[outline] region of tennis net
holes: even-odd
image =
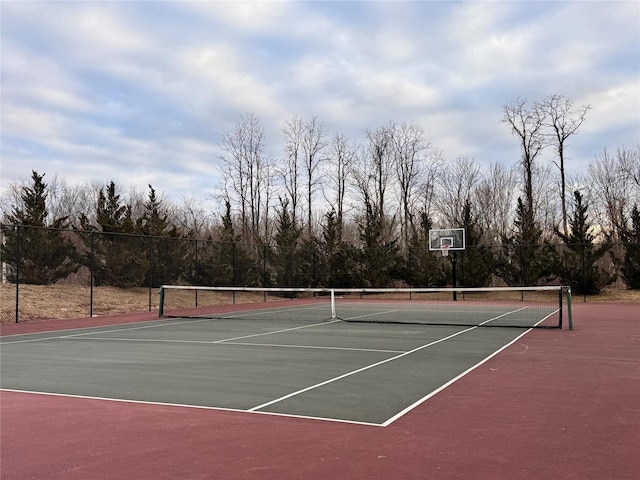
[[[342,289],[179,286],[161,286],[159,312],[159,317],[178,317],[219,318],[312,321],[338,319],[348,322],[513,327],[532,328],[562,328],[564,293],[567,293],[567,305],[570,309],[570,290],[557,286],[531,287],[453,288],[397,288],[393,289],[351,288]]]

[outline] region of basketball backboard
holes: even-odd
[[[429,250],[434,251],[444,251],[442,250],[454,251],[465,250],[466,246],[465,228],[451,228],[449,229],[435,229],[429,230]]]

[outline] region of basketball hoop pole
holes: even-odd
[[[457,285],[456,270],[457,258],[457,254],[456,250],[451,252],[452,270],[452,284],[454,289],[458,286]],[[453,301],[457,301],[457,292],[454,290],[453,293]]]
[[[454,288],[457,288],[457,273],[456,269],[457,261],[457,250],[465,251],[466,247],[466,231],[464,227],[453,228],[429,229],[429,250],[434,251],[440,251],[443,257],[448,256],[451,252],[453,294],[453,300],[457,302],[457,293]]]

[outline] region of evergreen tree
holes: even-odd
[[[449,274],[449,267],[438,258],[435,253],[429,250],[429,231],[433,225],[432,221],[429,216],[424,210],[419,213],[419,227],[414,230],[409,242],[409,247],[407,251],[407,265],[405,277],[410,285],[417,287],[442,286],[446,285],[446,279]]]
[[[320,255],[318,262],[318,269],[321,273],[319,277],[319,283],[329,288],[348,287],[353,287],[358,282],[354,274],[357,270],[357,256],[355,250],[347,243],[341,240],[341,226],[336,211],[332,209],[325,214],[325,222],[323,226],[322,239],[319,246]]]
[[[140,235],[136,235],[138,222],[133,219],[131,206],[123,203],[116,191],[116,184],[112,180],[105,191],[100,188],[95,216],[97,225],[93,225],[85,215],[81,215],[80,222],[82,229],[90,233],[83,236],[87,250],[84,256],[84,262],[92,272],[95,285],[100,286],[104,285],[122,287],[143,286],[147,283],[148,261],[144,240]]]
[[[231,213],[231,205],[228,199],[225,203],[225,214],[221,217],[222,223],[222,232],[221,230],[218,246],[219,256],[220,276],[219,283],[223,285],[236,285],[238,282],[238,275],[237,258],[240,253],[239,244],[239,236],[235,234]]]
[[[196,285],[213,286],[225,286],[234,284],[234,243],[237,239],[234,229],[231,214],[231,205],[227,200],[225,204],[226,208],[225,214],[221,217],[223,226],[219,236],[219,241],[215,240],[210,234],[205,241],[193,240],[192,257],[195,263],[191,274],[187,276],[188,281]]]
[[[201,240],[193,238],[189,238],[188,259],[185,263],[191,262],[190,268],[188,268],[185,277],[188,282],[194,285],[211,286],[224,286],[226,282],[220,280],[220,273],[218,269],[217,251],[216,247],[217,243],[210,235],[205,240]]]
[[[169,217],[164,209],[162,203],[156,196],[155,190],[150,184],[148,198],[143,207],[143,213],[137,221],[137,231],[147,237],[145,246],[147,252],[149,269],[145,276],[148,280],[149,286],[158,287],[163,284],[169,284],[179,279],[183,273],[185,269],[187,251],[185,242],[181,240],[177,228],[169,222]]]
[[[459,286],[470,287],[483,287],[488,285],[495,266],[495,260],[491,249],[481,245],[481,233],[477,219],[473,215],[471,204],[467,199],[463,208],[463,226],[466,231],[466,249],[460,254],[457,282]]]
[[[611,244],[594,245],[595,236],[592,232],[592,226],[588,218],[588,204],[584,202],[581,194],[577,189],[574,193],[574,212],[569,221],[570,233],[565,234],[556,228],[556,233],[564,242],[566,249],[560,256],[560,261],[557,265],[556,269],[558,276],[565,285],[569,285],[574,292],[582,294],[598,294],[601,289],[615,280],[615,275],[607,273],[598,263],[611,249]]]
[[[279,286],[293,286],[295,278],[299,271],[297,262],[298,250],[298,244],[301,234],[301,229],[294,222],[289,207],[289,200],[280,198],[280,207],[277,212],[277,218],[275,239],[275,249],[273,257],[276,284]]]
[[[622,269],[622,274],[629,289],[640,289],[640,211],[635,204],[631,213],[631,226],[627,228],[626,221],[624,227],[621,232],[622,240],[625,245],[625,254]]]
[[[362,247],[361,258],[361,268],[362,284],[371,287],[387,287],[400,276],[401,262],[397,240],[384,233],[390,229],[385,228],[385,220],[378,207],[369,201],[365,201],[365,216],[359,224],[359,235]]]
[[[318,285],[319,257],[320,241],[314,236],[303,239],[298,251],[296,259],[296,274],[294,278],[294,282],[296,286],[305,287],[313,287]]]
[[[542,280],[548,280],[551,274],[551,264],[549,255],[542,242],[542,231],[534,220],[533,212],[527,209],[520,196],[517,202],[516,217],[512,234],[503,236],[502,241],[502,255],[497,265],[497,273],[511,286],[535,286]]]
[[[164,236],[166,235],[177,236],[177,229],[172,226],[168,218],[168,214],[164,211],[161,201],[157,198],[155,189],[149,184],[149,192],[147,200],[144,204],[142,216],[138,220],[138,229],[141,234],[152,236]]]
[[[210,239],[208,243],[208,256],[205,261],[209,284],[223,286],[233,285],[244,286],[256,284],[259,277],[256,267],[250,257],[246,248],[240,241],[240,235],[236,233],[231,213],[231,202],[225,201],[225,213],[221,216],[222,226],[216,242]]]
[[[8,268],[7,275],[8,281],[44,285],[51,284],[76,272],[80,267],[76,250],[71,241],[68,230],[69,222],[66,216],[50,220],[47,205],[47,185],[44,181],[44,176],[32,171],[32,185],[23,187],[21,195],[22,205],[14,206],[7,218],[8,225],[3,225],[4,244],[0,246],[1,255]],[[16,272],[19,272],[19,280]]]

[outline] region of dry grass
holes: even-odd
[[[139,288],[122,289],[113,287],[94,287],[93,296],[93,313],[90,309],[91,292],[89,287],[64,285],[43,286],[29,285],[19,285],[19,318],[21,322],[54,319],[62,319],[88,317],[92,312],[94,316],[102,316],[158,310],[159,296],[157,289]],[[587,303],[640,303],[640,290],[607,289],[599,295],[586,297]],[[0,322],[10,323],[15,321],[15,304],[16,286],[12,284],[0,284]],[[244,294],[236,299],[240,303],[255,301],[261,301],[255,294],[249,295]],[[214,301],[200,297],[207,304],[229,302],[223,298]],[[582,302],[584,297],[574,294],[574,302]],[[187,294],[180,306],[190,306]]]
[[[588,303],[640,303],[640,290],[612,289],[605,289],[601,294],[595,295],[587,296],[586,301]],[[583,301],[584,296],[574,294],[575,301]]]
[[[93,296],[93,311],[91,311],[91,287],[63,285],[42,286],[32,285],[19,285],[19,318],[21,322],[28,321],[51,319],[62,319],[88,317],[92,314],[96,316],[102,316],[118,314],[149,311],[149,289],[143,288],[122,289],[113,287],[94,287]],[[16,287],[12,284],[1,284],[0,289],[0,322],[5,323],[15,321],[15,303]],[[159,297],[157,289],[151,289],[151,309],[157,309]]]

